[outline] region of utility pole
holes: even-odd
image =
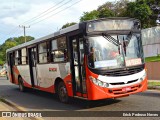
[[[19,27],[23,28],[24,30],[24,39],[26,43],[26,28],[30,28],[30,26],[19,25]]]

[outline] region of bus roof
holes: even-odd
[[[73,31],[79,29],[79,23],[74,25],[73,25],[66,28],[62,29],[58,31],[48,35],[37,39],[35,39],[31,41],[18,45],[9,49],[7,49],[7,51],[5,52],[7,52],[21,48],[31,45],[33,45],[35,43],[39,42],[44,41],[51,38],[65,34],[65,33]]]

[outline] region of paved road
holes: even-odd
[[[67,110],[72,110],[99,111],[160,111],[160,91],[155,91],[157,90],[151,91],[151,90],[141,93],[140,93],[127,97],[115,99],[99,100],[92,103],[92,107],[91,108],[87,108],[88,102],[84,100],[76,99],[72,99],[70,104],[64,104],[59,102],[54,95],[36,90],[30,90],[30,89],[23,93],[19,91],[18,86],[11,84],[8,79],[7,81],[4,77],[0,77],[0,96],[1,96],[26,109],[26,110],[33,111],[39,110],[44,111],[48,111]]]

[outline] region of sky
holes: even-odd
[[[69,22],[76,22],[78,23],[80,18],[83,14],[83,12],[88,12],[98,8],[98,7],[106,2],[114,2],[117,0],[0,0],[0,44],[4,43],[6,39],[13,37],[23,36],[24,34],[23,28],[18,26],[25,26],[30,28],[26,28],[26,35],[28,36],[32,36],[36,39],[58,31],[63,25]]]

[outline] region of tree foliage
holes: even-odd
[[[94,10],[90,12],[84,12],[80,19],[80,21],[83,21],[95,19],[99,18],[112,17],[125,16],[124,13],[125,13],[128,1],[129,0],[119,0],[121,1],[117,1],[116,3],[111,2],[107,2],[104,4],[98,7],[97,10]]]
[[[7,39],[1,46],[0,44],[0,63],[1,65],[5,63],[6,59],[6,50],[17,45],[24,43],[24,37],[22,36],[18,37],[16,37]],[[26,40],[29,41],[33,40],[34,38],[35,37],[27,36],[26,35]]]
[[[140,20],[142,24],[142,27],[145,28],[153,26],[151,24],[150,16],[152,15],[152,11],[149,6],[145,3],[141,4],[138,2],[131,2],[129,3],[128,3],[126,12],[126,16],[136,18]]]
[[[101,18],[110,17],[114,17],[115,16],[114,13],[115,12],[113,12],[107,8],[104,8],[100,10],[99,9],[99,13],[98,17]]]
[[[131,2],[128,0],[120,0],[116,2],[107,2],[104,4],[100,6],[95,10],[88,12],[84,12],[82,16],[80,18],[81,23],[83,21],[91,20],[100,18],[111,17],[129,17],[136,18],[140,20],[142,24],[142,28],[146,28],[155,26],[156,24],[156,20],[159,13],[160,15],[160,1],[154,0],[135,0],[135,2]]]
[[[99,18],[99,11],[95,10],[94,10],[90,12],[84,12],[80,19],[81,22],[84,21],[95,19]]]
[[[130,1],[126,0],[120,0],[114,3],[112,2],[107,2],[104,4],[100,6],[99,6],[97,10],[100,11],[103,9],[108,9],[113,12],[115,17],[122,16],[123,16],[124,12],[125,10],[126,12],[127,3]],[[111,15],[110,17],[112,17]]]
[[[61,29],[66,28],[75,24],[77,23],[75,22],[70,22],[72,23],[67,23],[64,25],[63,25]]]

